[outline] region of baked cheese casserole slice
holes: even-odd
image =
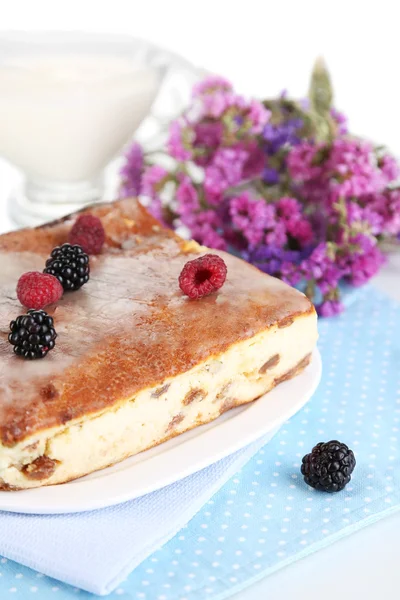
[[[90,257],[90,281],[78,291],[65,293],[59,302],[45,309],[54,319],[58,336],[55,348],[42,360],[27,361],[15,355],[7,339],[10,321],[25,312],[16,297],[16,284],[20,275],[28,271],[42,271],[46,259],[54,247],[65,242],[77,215],[39,228],[16,231],[0,236],[0,490],[16,490],[66,482],[115,463],[216,418],[229,409],[252,401],[282,382],[296,375],[308,364],[317,339],[317,320],[314,307],[302,293],[263,273],[239,259],[223,252],[211,251],[223,258],[228,270],[226,282],[218,292],[198,300],[191,300],[179,290],[178,277],[185,263],[210,251],[194,242],[185,241],[163,227],[135,200],[129,199],[91,208],[90,212],[101,219],[107,237],[101,255]]]

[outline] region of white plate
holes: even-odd
[[[320,380],[322,368],[320,355],[317,349],[313,354],[311,364],[296,378],[283,383],[253,403],[229,411],[210,424],[196,428],[156,447],[115,465],[69,483],[17,492],[0,492],[0,510],[15,512],[37,514],[58,514],[88,511],[113,505],[139,497],[168,485],[208,466],[246,446],[257,439],[277,429],[306,403],[314,393]]]

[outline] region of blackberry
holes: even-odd
[[[312,452],[304,456],[302,460],[301,472],[306,483],[315,489],[328,492],[337,492],[342,490],[348,484],[351,479],[351,475],[356,465],[356,460],[353,452],[344,444],[338,441],[334,440],[326,443],[319,442],[312,450]]]
[[[57,335],[54,327],[53,318],[44,311],[31,309],[25,315],[18,316],[16,320],[11,321],[10,326],[10,333],[8,337],[9,342],[14,346],[14,352],[19,356],[29,359],[44,358],[48,352],[54,348]]]
[[[89,257],[83,250],[81,246],[66,243],[61,246],[55,247],[52,251],[50,257],[46,262],[46,266],[43,272],[52,275],[58,279],[65,291],[73,291],[78,289],[84,285],[89,279],[89,274],[90,270],[89,263]]]

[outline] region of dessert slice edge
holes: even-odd
[[[212,251],[190,242],[184,242],[165,229],[135,205],[131,209],[127,200],[92,210],[100,212],[109,241],[105,254],[107,260],[113,261],[122,256],[131,261],[156,254],[160,245],[167,243],[167,253],[173,241],[181,250],[168,289],[167,316],[183,322],[191,333],[190,314],[196,320],[204,308],[206,319],[200,326],[198,334],[205,348],[209,339],[208,321],[215,314],[226,314],[228,321],[220,325],[221,332],[220,351],[213,337],[213,350],[198,360],[195,353],[182,371],[173,376],[160,369],[158,381],[148,378],[131,394],[128,387],[119,389],[120,396],[116,401],[99,408],[94,402],[84,405],[80,415],[52,425],[44,421],[32,431],[28,425],[22,437],[0,445],[0,490],[24,489],[65,482],[113,464],[186,431],[215,419],[226,410],[253,401],[283,381],[301,372],[309,361],[317,339],[317,321],[314,308],[304,295],[265,275],[244,262],[220,252],[230,266],[231,278],[226,285],[211,302],[191,301],[182,297],[178,288],[173,287],[179,265],[199,254]],[[61,242],[73,215],[55,224],[33,231],[8,234],[8,244],[0,235],[0,248],[9,247],[6,251],[27,253],[27,239],[31,236],[36,243],[35,252],[47,253],[53,244]],[[64,302],[80,304],[78,292]],[[238,312],[243,321],[228,322]],[[96,272],[93,268],[93,288],[86,288],[95,290]],[[133,329],[129,334],[134,344],[136,333]],[[101,380],[99,386],[105,387],[109,382]],[[272,310],[261,303],[271,302]],[[59,337],[61,348],[66,335]],[[171,335],[176,335],[176,329],[171,328]],[[163,283],[156,280],[156,289]],[[132,248],[130,241],[134,239],[136,245]],[[25,369],[23,361],[19,363],[21,369]],[[193,338],[193,347],[199,342]],[[59,410],[55,400],[54,411]],[[256,288],[250,288],[254,280]],[[253,333],[244,333],[246,328]]]

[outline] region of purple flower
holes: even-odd
[[[323,147],[321,144],[313,144],[307,141],[305,141],[298,145],[293,147],[292,148],[287,157],[287,165],[289,174],[293,180],[300,182],[309,182],[321,178],[324,171],[318,158],[319,154]]]
[[[202,107],[201,114],[202,118],[220,119],[224,116],[228,121],[230,119],[236,130],[238,126],[238,117],[244,118],[242,119],[248,123],[248,133],[260,133],[270,117],[270,112],[264,107],[262,103],[256,100],[247,101],[244,97],[232,92],[223,92],[219,91],[215,93],[206,95],[201,98],[201,103]]]
[[[232,105],[233,99],[237,97],[232,93],[228,92],[217,91],[217,92],[201,97],[201,113],[200,117],[203,118],[220,119],[224,113]]]
[[[314,236],[313,232],[312,227],[309,221],[303,218],[297,219],[291,219],[286,222],[286,229],[290,236],[296,240],[301,247],[308,246],[313,240]]]
[[[233,90],[232,84],[228,80],[223,77],[216,75],[210,75],[201,81],[197,83],[193,86],[192,93],[192,97],[195,98],[204,94],[211,94],[217,91],[230,92]]]
[[[264,239],[265,243],[275,245],[279,247],[284,247],[287,242],[287,230],[283,222],[277,221],[270,230],[266,232]]]
[[[326,243],[320,243],[313,251],[309,257],[301,263],[301,269],[307,280],[314,280],[324,296],[336,289],[344,274],[343,269],[336,264],[335,258],[331,254]]]
[[[266,204],[264,200],[258,200],[252,199],[248,192],[243,192],[242,194],[231,199],[229,203],[229,210],[233,225],[241,232],[250,244],[255,245],[259,244],[263,239],[266,230],[271,230],[277,227],[275,216],[275,208],[271,205]]]
[[[276,154],[283,146],[293,146],[300,143],[300,139],[297,134],[298,130],[303,126],[303,121],[300,119],[290,119],[278,124],[267,123],[263,130],[263,138],[266,143],[265,147],[267,154],[272,155]]]
[[[294,239],[295,239],[302,248],[309,245],[313,239],[314,236],[311,224],[302,214],[302,206],[295,198],[289,197],[281,197],[276,204],[276,209],[278,217],[283,220],[286,228],[286,232]]]
[[[248,105],[245,115],[251,124],[250,131],[256,134],[261,133],[264,127],[268,121],[271,114],[269,110],[265,108],[263,104],[256,100],[251,100]]]
[[[277,211],[278,215],[285,220],[290,220],[294,218],[299,218],[301,214],[301,206],[299,202],[294,198],[285,196],[280,198],[276,203]]]
[[[203,121],[205,122],[200,122],[194,126],[195,138],[194,143],[195,147],[200,147],[204,146],[213,148],[217,148],[221,143],[222,139],[223,129],[222,123],[218,121]]]
[[[125,162],[121,169],[120,174],[122,178],[122,197],[137,196],[141,190],[141,185],[142,173],[144,165],[142,148],[139,144],[135,143],[127,150],[128,151],[124,154]]]
[[[262,178],[264,182],[268,185],[274,185],[278,183],[280,179],[278,170],[273,168],[267,167],[263,170]]]
[[[286,283],[291,286],[298,286],[303,279],[303,274],[299,267],[299,265],[297,262],[293,262],[289,259],[288,261],[282,263],[280,269],[280,278]]]
[[[338,138],[333,141],[326,164],[326,176],[329,176],[329,186],[333,193],[333,197],[356,198],[365,194],[372,194],[381,191],[385,186],[385,179],[382,173],[378,168],[372,146],[367,142],[357,139]]]
[[[226,250],[227,245],[225,240],[221,234],[222,230],[222,223],[215,211],[211,210],[195,213],[197,214],[185,215],[182,218],[183,223],[188,226],[194,239],[201,244],[215,249]]]
[[[221,176],[222,184],[225,189],[228,187],[237,185],[242,181],[243,173],[243,167],[248,158],[247,150],[240,146],[229,148],[222,148],[217,151],[214,157],[213,166],[218,169]]]
[[[330,317],[335,316],[339,314],[344,311],[344,306],[342,302],[338,300],[326,300],[320,304],[316,305],[317,313],[321,316],[326,317]]]
[[[174,158],[179,161],[184,161],[189,160],[192,156],[192,152],[189,148],[189,141],[193,137],[193,133],[188,126],[180,123],[178,119],[171,122],[169,130],[169,137],[167,143],[168,153]]]
[[[197,190],[196,189],[189,178],[190,177],[184,177],[178,185],[176,192],[176,199],[178,204],[177,211],[179,215],[189,214],[195,212],[200,208]]]
[[[264,170],[263,175],[264,182],[268,185],[275,185],[279,183],[281,179],[280,174],[285,172],[287,168],[286,163],[286,153],[292,147],[300,143],[300,138],[298,134],[299,129],[303,126],[303,120],[294,118],[290,118],[278,124],[268,123],[265,126],[262,134],[264,142],[264,150],[267,156],[267,166]],[[268,164],[268,162],[272,162],[273,157],[275,165]],[[276,165],[277,158],[279,161],[279,166]],[[272,157],[269,161],[268,157]]]
[[[361,206],[354,201],[349,201],[346,203],[347,215],[347,220],[349,224],[360,222],[363,220],[363,210]]]
[[[358,204],[354,201],[347,201],[346,205],[347,213],[347,221],[353,229],[363,227],[363,225],[367,226],[371,233],[377,235],[382,232],[383,222],[383,217],[370,206],[367,205],[363,207]]]
[[[341,112],[334,108],[331,108],[331,115],[337,125],[337,131],[338,135],[346,135],[348,132],[347,121],[347,117]]]
[[[290,251],[284,255],[284,259],[281,265],[280,272],[280,278],[286,283],[292,286],[297,286],[300,284],[305,282],[308,278],[307,273],[303,272],[303,268],[306,263],[306,259],[311,255],[314,249],[313,245],[298,251]]]
[[[161,222],[164,225],[168,226],[164,219],[164,214],[161,201],[159,198],[153,198],[151,203],[147,208],[148,212],[155,218]]]
[[[301,253],[298,251],[285,250],[280,247],[269,245],[259,245],[243,252],[242,253],[242,257],[249,262],[250,262],[264,272],[274,276],[280,276],[281,274],[282,265],[287,264],[295,264],[300,262]]]
[[[151,198],[157,198],[158,196],[159,189],[168,173],[164,168],[158,165],[152,165],[145,170],[143,174],[142,181],[142,194]]]
[[[363,206],[376,214],[381,220],[381,225],[379,233],[390,236],[397,236],[400,232],[400,189],[387,189],[382,193],[369,196],[362,198]]]
[[[307,135],[304,125],[305,119],[295,117],[287,103],[281,102],[278,123],[270,121],[270,113],[261,102],[237,94],[226,80],[212,75],[194,87],[192,104],[180,118],[171,123],[167,145],[168,155],[175,159],[169,172],[159,166],[143,167],[143,156],[138,145],[129,150],[122,172],[124,194],[135,194],[139,191],[150,200],[150,211],[160,220],[166,219],[186,236],[191,236],[203,245],[236,253],[262,270],[306,291],[316,301],[318,312],[327,317],[343,311],[339,285],[344,281],[354,285],[362,285],[378,271],[384,259],[377,242],[385,236],[400,237],[400,190],[394,189],[393,183],[399,175],[399,164],[388,154],[382,154],[365,141],[347,136],[346,117],[334,109],[330,112],[336,124],[333,141],[318,143]],[[175,197],[167,207],[163,203],[170,186],[175,186]],[[279,189],[287,190],[285,197],[276,196]]]
[[[364,284],[377,273],[385,261],[385,257],[379,249],[374,238],[361,234],[359,234],[350,239],[349,243],[351,246],[347,252],[342,252],[338,262],[346,273],[346,280],[354,286],[360,286]],[[358,251],[353,249],[354,246],[358,247]]]
[[[396,159],[392,155],[386,154],[378,160],[378,165],[383,174],[385,178],[387,183],[390,183],[394,181],[398,180],[400,173],[400,168],[399,164]]]
[[[206,168],[205,173],[204,186],[205,198],[208,205],[216,207],[222,202],[223,198],[223,193],[227,190],[228,186],[225,181],[222,177],[220,172],[218,168],[212,165]]]
[[[245,180],[255,178],[260,176],[263,171],[265,163],[265,157],[263,152],[258,145],[256,141],[251,141],[245,144],[244,143],[239,145],[238,148],[245,151],[247,155],[243,164],[242,171],[242,178]]]
[[[223,193],[230,187],[236,186],[242,181],[243,175],[243,168],[248,156],[247,151],[239,147],[234,148],[221,148],[217,150],[210,165],[206,166],[205,171],[204,187],[208,202],[213,205],[217,204],[221,201]]]
[[[316,145],[309,142],[304,142],[292,148],[287,157],[287,163],[290,176],[296,181],[305,184],[302,191],[303,195],[310,201],[316,202],[318,198],[325,198],[325,202],[335,204],[338,198],[358,198],[364,195],[379,193],[385,186],[385,177],[378,167],[372,147],[369,143],[358,139],[342,138],[336,138],[331,145]]]
[[[219,148],[214,154],[210,163],[205,168],[204,188],[206,193],[207,201],[212,205],[216,205],[221,202],[223,193],[227,190],[249,179],[251,179],[260,175],[264,166],[264,156],[261,150],[255,141],[246,143],[244,142],[228,148]]]
[[[205,246],[219,250],[227,250],[227,245],[226,241],[221,234],[220,234],[208,224],[203,224],[205,225],[200,225],[192,231],[193,236],[196,241]]]
[[[196,163],[202,166],[209,164],[215,151],[221,145],[223,134],[223,126],[221,122],[217,121],[205,121],[197,123],[194,127],[194,141],[193,145],[195,149],[195,154],[194,158]]]

